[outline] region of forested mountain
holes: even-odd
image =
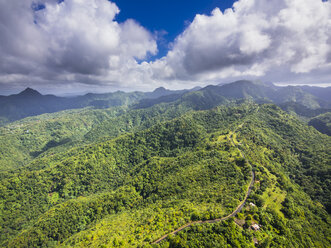
[[[54,153],[66,150],[73,146],[82,145],[82,137],[94,127],[110,118],[122,114],[125,108],[112,108],[103,110],[95,109],[84,109],[70,110],[28,118],[0,127],[0,145],[1,149],[0,160],[0,171],[17,168],[21,167],[28,163],[35,158]]]
[[[173,94],[184,94],[188,90],[176,91],[167,90],[163,88],[159,88],[152,92],[137,92],[127,93],[119,91],[113,93],[97,94],[92,94],[90,93],[83,96],[73,97],[69,98],[65,97],[59,97],[52,95],[41,95],[38,91],[28,88],[18,94],[14,95],[0,97],[0,125],[6,123],[24,118],[30,116],[34,116],[46,113],[51,113],[63,110],[82,108],[86,107],[103,108],[108,108],[114,106],[127,106],[142,99],[152,99]]]
[[[314,118],[310,120],[308,124],[314,127],[319,131],[322,133],[326,134],[330,136],[331,136],[331,112],[327,112],[327,113],[319,115]]]
[[[305,106],[299,103],[293,102],[286,102],[278,105],[284,110],[292,114],[295,114],[302,117],[309,118],[315,117],[322,114],[329,112],[331,112],[331,108],[322,108],[312,109]]]
[[[90,103],[94,104],[96,108],[66,111],[42,116],[36,124],[35,118],[28,118],[21,121],[15,122],[0,129],[0,141],[4,146],[0,160],[0,170],[8,168],[17,168],[29,162],[36,157],[72,147],[77,144],[84,144],[118,136],[121,132],[136,131],[150,127],[158,122],[173,119],[191,110],[206,110],[222,104],[229,104],[232,100],[251,99],[257,102],[271,102],[270,98],[280,99],[274,91],[281,90],[282,100],[297,99],[291,90],[286,98],[282,88],[271,85],[259,84],[246,81],[239,81],[230,84],[219,86],[209,86],[202,89],[187,91],[172,91],[161,88],[149,93],[128,93],[118,92],[111,94],[102,94],[98,95],[90,94],[72,99],[64,99],[76,102],[77,106],[86,106]],[[310,118],[329,111],[323,108],[313,109],[296,102],[286,102],[279,105],[286,111],[295,113],[306,118]],[[39,103],[45,97],[58,98],[54,96],[43,96],[35,91],[28,89],[17,97],[23,97]],[[108,103],[112,105],[120,106],[102,110],[102,106],[106,107]],[[97,98],[109,100],[94,100]],[[109,102],[103,106],[102,102]],[[143,97],[147,98],[138,100]]]
[[[152,106],[159,103],[164,103],[182,100],[186,101],[192,98],[192,102],[202,98],[205,102],[199,102],[196,108],[207,109],[212,106],[217,106],[218,104],[237,99],[251,99],[259,103],[266,102],[272,102],[279,105],[280,104],[293,103],[301,105],[307,109],[314,110],[322,108],[327,109],[331,108],[331,100],[322,94],[311,94],[311,88],[291,86],[285,87],[278,87],[271,84],[256,83],[249,81],[238,81],[233,83],[218,85],[213,85],[194,91],[183,94],[172,94],[151,100],[142,100],[134,107],[139,108],[144,108]],[[317,97],[321,95],[321,98]],[[320,91],[324,89],[323,87]]]
[[[39,115],[45,113],[51,113],[64,110],[88,107],[99,108],[107,108],[115,106],[125,106],[134,105],[134,108],[147,108],[156,104],[174,102],[181,99],[188,100],[190,97],[194,101],[202,96],[205,102],[199,102],[195,108],[207,109],[211,106],[216,106],[227,101],[235,99],[252,99],[258,102],[272,102],[276,104],[280,104],[293,103],[301,105],[310,110],[323,109],[331,109],[330,88],[289,86],[287,87],[278,87],[272,84],[259,83],[248,81],[238,81],[229,84],[225,84],[214,86],[208,86],[204,88],[196,88],[189,90],[182,90],[172,91],[161,87],[152,92],[137,92],[127,93],[119,91],[113,93],[99,94],[87,94],[83,96],[68,98],[51,95],[42,95],[38,92],[29,88],[16,95],[6,96],[0,96],[0,125],[31,116]]]
[[[263,85],[246,81],[240,81],[227,85],[213,86],[187,91],[171,91],[160,88],[150,93],[115,93],[95,96],[90,94],[78,98],[83,107],[94,101],[106,101],[114,103],[112,107],[79,108],[25,118],[0,127],[0,247],[225,247],[330,247],[331,204],[331,138],[303,122],[298,116],[306,118],[322,132],[330,122],[328,108],[307,108],[306,103],[326,104],[300,88],[288,90],[270,85]],[[34,90],[28,89],[19,95],[11,96],[30,102],[36,102],[58,97],[52,96],[43,96]],[[189,226],[176,234],[167,236],[157,244],[153,242],[183,226]],[[282,108],[293,115],[287,113],[272,103],[277,101]],[[240,213],[233,211],[246,202]],[[227,217],[218,223],[212,220]],[[253,223],[259,227],[258,231],[253,230]]]
[[[21,119],[25,117],[39,115],[45,113],[51,113],[63,110],[81,108],[89,106],[93,106],[99,108],[129,104],[142,97],[143,93],[136,92],[132,93],[117,92],[108,94],[87,94],[84,96],[75,97],[71,98],[59,97],[52,95],[42,95],[33,89],[27,88],[27,89],[16,95],[0,98],[0,115],[4,121],[12,121]]]
[[[323,87],[305,86],[301,86],[300,88],[306,92],[307,92],[313,95],[318,98],[323,100],[327,102],[330,102],[331,91],[331,87]]]
[[[330,157],[331,138],[319,132],[272,104],[256,104],[249,100],[232,101],[244,95],[222,95],[209,87],[201,90],[182,94],[176,100],[157,104],[144,108],[122,106],[105,109],[79,109],[32,117],[1,127],[1,153],[0,220],[1,247],[83,247],[87,246],[132,247],[144,246],[165,247],[220,247],[229,246],[254,247],[254,242],[263,247],[326,247],[330,246],[330,219]],[[252,178],[251,170],[255,171],[254,187],[242,212],[225,221],[213,224],[194,225],[157,244],[151,244],[162,236],[191,221],[214,219],[229,215],[244,199]],[[260,231],[253,231],[250,226],[255,223],[259,225]]]
[[[0,248],[331,248],[331,82],[331,0],[219,0],[195,1],[45,0],[0,0]]]
[[[289,102],[295,102],[300,104],[308,108],[314,109],[322,107],[331,107],[331,100],[327,98],[327,100],[313,95],[304,87],[289,86],[285,87],[278,87],[271,84],[257,83],[252,82],[248,81],[238,81],[236,82],[219,86],[209,86],[201,90],[212,92],[218,95],[220,95],[228,99],[239,99],[244,98],[253,99],[260,102],[267,101],[272,102],[278,104]]]

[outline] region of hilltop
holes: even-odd
[[[255,166],[256,178],[253,191],[248,200],[258,206],[256,210],[246,209],[237,218],[244,218],[246,223],[259,223],[264,228],[253,236],[260,241],[283,245],[291,239],[292,245],[312,244],[326,247],[330,244],[322,237],[330,235],[330,220],[324,208],[330,210],[328,176],[330,157],[330,139],[273,105],[244,102],[202,111],[189,111],[169,121],[146,124],[152,120],[144,118],[139,122],[132,122],[131,130],[138,129],[132,133],[114,134],[113,138],[83,146],[77,144],[68,151],[63,150],[58,154],[49,153],[35,159],[28,165],[16,171],[8,171],[1,176],[4,229],[1,233],[3,245],[19,247],[50,245],[80,246],[91,245],[96,246],[110,242],[119,246],[131,246],[146,245],[191,220],[203,220],[223,217],[232,212],[243,198],[250,181],[250,164]],[[252,244],[252,231],[247,232],[237,228],[231,220],[219,224],[225,232],[232,232],[235,239],[221,241]],[[196,227],[192,228],[163,242],[171,244],[190,238],[191,242],[201,242]],[[157,110],[155,106],[142,112],[138,110],[112,117],[113,122],[124,118],[127,124],[142,114],[150,116]],[[210,230],[205,226],[207,233],[204,239],[211,239],[212,235],[224,235]],[[183,107],[167,106],[168,110],[177,111]],[[159,119],[163,116],[171,119],[167,112],[159,113]],[[292,225],[300,225],[300,233],[292,229]],[[118,129],[118,125],[109,126],[109,132]],[[237,146],[246,154],[244,159],[240,153]],[[311,235],[303,237],[302,230]],[[315,187],[319,187],[322,191],[316,192]],[[21,183],[14,184],[18,177]],[[91,234],[95,239],[89,241]],[[14,208],[19,203],[22,207]]]
[[[326,102],[298,88],[287,91],[282,88],[245,81],[219,86],[212,86],[186,91],[170,91],[162,88],[149,93],[114,93],[111,97],[121,99],[127,103],[109,107],[79,108],[29,117],[0,127],[0,217],[0,245],[4,247],[80,247],[105,245],[119,247],[180,247],[213,246],[215,239],[220,246],[233,246],[254,247],[254,242],[262,246],[292,247],[309,245],[313,247],[329,247],[331,242],[324,238],[330,236],[330,184],[331,138],[308,125],[307,120],[321,119],[328,124],[328,111]],[[56,96],[44,96],[28,88],[20,95],[35,100]],[[151,243],[183,226],[188,226],[174,235],[170,235],[156,245]],[[282,94],[281,107],[275,106],[276,94]],[[94,101],[97,96],[89,94],[82,97]],[[307,103],[319,104],[319,108],[307,107]],[[252,230],[253,223],[260,227],[259,231]],[[97,99],[106,99],[110,95],[104,94]]]
[[[39,115],[45,113],[51,113],[65,110],[89,107],[101,109],[117,106],[127,106],[134,105],[134,108],[147,108],[160,103],[174,102],[180,99],[184,99],[189,100],[190,96],[198,100],[200,96],[208,96],[207,102],[199,102],[198,107],[204,109],[235,99],[252,99],[257,102],[272,102],[276,104],[298,104],[303,107],[313,110],[317,110],[321,108],[330,110],[331,106],[331,99],[328,97],[331,93],[331,87],[325,88],[301,86],[296,86],[278,87],[272,84],[265,84],[242,80],[233,83],[209,86],[202,88],[197,87],[193,89],[172,91],[161,87],[156,89],[152,92],[135,92],[127,93],[119,91],[111,93],[99,94],[95,94],[89,93],[83,96],[72,97],[68,98],[51,95],[42,95],[38,91],[28,88],[16,95],[4,96],[0,97],[0,119],[3,124],[31,116]]]

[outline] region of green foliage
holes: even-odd
[[[267,165],[277,163],[277,171],[282,170],[287,173],[292,180],[297,183],[314,199],[319,201],[325,205],[327,210],[330,212],[330,206],[331,184],[330,172],[331,156],[331,142],[330,137],[321,134],[312,128],[308,127],[300,122],[294,117],[281,112],[275,106],[262,105],[256,113],[256,116],[250,116],[249,125],[244,125],[240,133],[247,143],[252,143],[246,153],[251,154],[252,158],[257,155],[251,152],[257,150],[254,146],[259,145],[266,147],[262,150],[269,159]],[[278,183],[283,186],[285,178],[278,175]]]
[[[153,97],[153,94],[151,95],[147,93],[139,92],[135,92],[127,93],[119,91],[111,93],[99,94],[92,94],[90,93],[83,96],[73,97],[68,98],[51,95],[43,95],[32,89],[28,88],[19,94],[8,96],[0,96],[0,125],[9,121],[11,122],[25,118],[25,117],[34,116],[46,113],[52,113],[65,110],[91,107],[101,109],[119,106],[127,106],[146,97]]]
[[[11,128],[15,135],[5,128],[2,139],[4,148],[6,138],[15,150],[23,149],[16,159],[22,161],[29,159],[30,163],[16,170],[8,170],[0,174],[0,246],[7,247],[103,247],[148,247],[153,241],[191,221],[220,218],[231,213],[244,198],[251,178],[250,163],[255,168],[256,180],[248,201],[254,203],[256,207],[246,205],[238,219],[212,224],[196,225],[186,229],[154,246],[167,247],[254,247],[254,242],[263,247],[330,247],[330,238],[330,216],[324,209],[330,210],[330,137],[322,134],[270,104],[257,105],[248,101],[239,104],[233,103],[203,111],[191,111],[212,107],[206,94],[199,99],[206,103],[198,106],[184,97],[174,103],[162,104],[144,109],[79,110],[63,114],[42,116],[22,122],[22,127]],[[36,158],[25,155],[32,151],[42,151]],[[27,126],[32,137],[21,139]],[[260,231],[254,231],[249,227],[255,223],[261,226]],[[45,130],[40,135],[34,130]]]
[[[327,112],[330,112],[330,109],[320,108],[315,109],[307,107],[303,105],[296,102],[286,102],[279,105],[282,109],[292,114],[298,115],[298,116],[302,117],[306,117],[311,118]]]
[[[201,247],[211,247],[209,248],[217,247],[240,247],[251,248],[255,247],[251,237],[254,236],[250,233],[245,231],[236,225],[233,220],[229,220],[231,221],[227,221],[215,224],[203,225],[198,225],[191,228],[182,232],[175,236],[170,237],[167,241],[160,245],[160,247],[176,247],[180,248]]]
[[[187,117],[156,125],[147,130],[123,136],[114,140],[83,148],[69,151],[61,162],[45,170],[25,170],[9,173],[2,181],[1,195],[3,196],[3,207],[2,212],[4,227],[5,240],[22,228],[33,225],[37,217],[47,213],[48,209],[57,204],[63,204],[68,200],[78,197],[116,189],[124,185],[133,185],[144,199],[145,204],[173,199],[195,202],[202,210],[212,206],[207,216],[218,216],[233,209],[238,203],[238,199],[242,199],[244,193],[241,186],[247,184],[248,170],[243,166],[238,167],[236,163],[236,153],[224,153],[221,146],[205,152],[204,138],[206,134],[203,128],[194,122],[193,118]],[[198,211],[199,218],[205,218],[206,214]],[[39,245],[37,236],[31,244]],[[212,207],[216,202],[222,203],[218,208]],[[34,225],[32,233],[40,233]],[[23,246],[27,244],[22,241],[16,241]],[[49,235],[45,236],[42,240],[49,240]],[[16,208],[17,201],[22,205]],[[43,230],[48,231],[44,225]],[[191,211],[187,218],[191,217]]]
[[[326,134],[330,136],[331,136],[331,112],[326,112],[328,113],[322,114],[310,120],[308,124],[311,126],[312,126],[322,133]]]
[[[117,213],[124,210],[132,208],[138,204],[142,200],[140,195],[136,192],[134,188],[126,187],[128,188],[119,188],[115,193],[106,193],[87,198],[85,197],[80,197],[74,200],[70,200],[63,204],[57,206],[51,209],[41,216],[33,226],[20,234],[16,239],[9,243],[9,247],[35,247],[46,246],[54,241],[61,243],[75,233],[83,230],[92,222],[102,218],[107,215]]]
[[[21,167],[25,165],[36,157],[46,155],[54,155],[55,153],[67,150],[72,147],[82,144],[82,139],[87,132],[94,126],[114,116],[121,114],[124,110],[117,108],[104,110],[83,109],[59,112],[54,114],[46,114],[36,117],[30,117],[23,120],[12,123],[0,128],[0,171],[14,169]]]

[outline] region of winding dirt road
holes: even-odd
[[[247,191],[244,199],[236,209],[230,214],[229,215],[222,218],[215,219],[202,221],[198,221],[190,222],[180,227],[174,231],[163,236],[151,244],[155,244],[159,243],[165,239],[170,235],[174,235],[183,230],[196,224],[215,223],[227,220],[234,216],[241,211],[245,204],[250,194],[255,181],[255,173],[254,173],[252,165],[247,161],[247,162],[251,167],[252,168],[251,173],[251,181]],[[234,142],[231,135],[229,138],[230,142],[238,149],[241,155],[244,159],[246,159],[243,153]]]

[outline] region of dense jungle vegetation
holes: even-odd
[[[0,127],[0,247],[7,247],[327,247],[331,247],[331,172],[331,138],[273,104],[269,103],[255,103],[250,100],[235,100],[218,96],[212,91],[194,91],[175,97],[168,95],[172,100],[145,100],[144,107],[137,105],[129,106],[125,105],[102,109],[89,108],[70,110],[28,118]],[[255,173],[254,186],[242,211],[228,220],[211,224],[197,224],[183,230],[175,235],[170,235],[158,244],[151,244],[157,239],[188,223],[199,220],[210,220],[226,216],[233,212],[244,199],[252,178],[252,169]],[[253,224],[258,224],[259,230],[253,230]]]

